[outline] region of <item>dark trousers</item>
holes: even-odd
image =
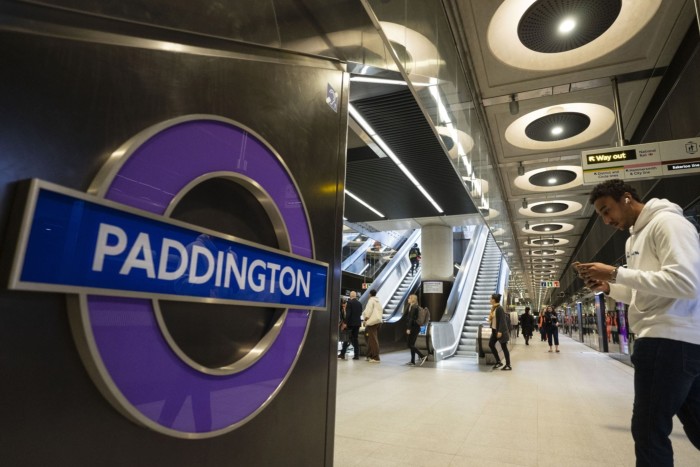
[[[548,343],[551,348],[552,344],[552,340],[554,340],[554,345],[558,346],[559,344],[558,331],[558,327],[554,326],[549,326],[547,330],[547,335]]]
[[[494,329],[491,335],[489,342],[489,347],[497,361],[500,363],[500,357],[496,345],[498,341],[497,334]],[[507,346],[507,342],[501,342],[500,344],[506,361],[506,365],[510,367],[510,356],[509,351]]]
[[[545,341],[546,339],[546,330],[544,326],[543,326],[541,327],[540,327],[539,331],[541,335],[541,341]]]
[[[659,338],[641,338],[636,341],[631,359],[635,368],[634,382],[635,394],[631,427],[635,443],[636,463],[637,467],[664,467],[673,465],[673,449],[669,437],[673,427],[673,416],[677,415],[683,425],[684,431],[694,446],[700,450],[700,345]]]
[[[351,342],[354,350],[354,358],[359,358],[360,351],[358,338],[358,334],[360,326],[348,326],[347,331],[349,334],[349,339],[344,342],[342,348],[340,355],[344,357],[348,347]]]
[[[378,331],[380,326],[380,324],[370,326],[366,326],[367,342],[368,347],[367,356],[369,359],[380,360],[379,353]]]
[[[412,326],[410,329],[410,333],[407,338],[407,342],[411,353],[411,362],[415,364],[415,360],[416,354],[421,360],[424,356],[420,350],[416,348],[415,344],[419,333],[420,333],[420,327]]]
[[[413,259],[409,261],[411,261],[411,265],[410,272],[412,273],[418,270],[418,261],[417,259]]]

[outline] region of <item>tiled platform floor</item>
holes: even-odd
[[[409,359],[409,351],[383,355],[381,364],[372,364],[363,360],[338,360],[338,385],[335,447],[335,466],[401,466],[479,466],[634,466],[634,449],[629,427],[633,400],[633,368],[566,337],[561,338],[561,353],[547,353],[548,346],[538,340],[525,347],[521,336],[511,352],[513,371],[505,372],[478,365],[475,360],[451,359],[437,363],[427,361],[423,367],[403,366]],[[676,466],[700,467],[700,454],[687,439],[677,419],[672,436]]]

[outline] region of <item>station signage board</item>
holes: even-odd
[[[691,173],[700,173],[700,138],[684,139],[607,148],[582,152],[583,185],[593,185],[612,179],[618,179],[629,181],[655,178],[663,176],[685,175]]]
[[[68,292],[85,292],[149,298],[157,297],[192,301],[206,299],[222,302],[279,306],[299,306],[319,310],[326,309],[326,287],[328,268],[323,263],[275,250],[168,219],[158,218],[72,190],[36,180],[32,185],[28,212],[17,266],[9,287],[16,289]]]
[[[298,185],[278,152],[251,129],[221,116],[195,114],[160,122],[139,132],[114,151],[86,193],[35,179],[18,189],[16,222],[11,230],[17,238],[7,286],[14,290],[66,293],[68,317],[78,352],[99,391],[124,417],[162,434],[185,439],[211,438],[227,433],[254,419],[276,396],[292,373],[308,336],[313,311],[328,310],[329,264],[316,260],[309,215]],[[274,232],[273,241],[258,243],[218,228],[187,222],[172,214],[187,195],[213,180],[233,186],[262,206],[260,215],[242,213],[239,220],[247,229],[269,229]],[[249,351],[210,361],[187,346],[194,334],[176,337],[170,324],[210,329],[238,314],[251,313],[268,321],[267,327],[257,326],[256,319],[242,320],[240,326],[250,337],[230,334],[231,342]],[[246,196],[229,196],[230,204],[245,202]],[[172,310],[187,310],[191,321],[183,321],[182,314]],[[210,350],[208,339],[203,339],[200,347]]]
[[[560,282],[558,281],[541,281],[540,283],[540,287],[551,288],[556,288],[560,287]]]

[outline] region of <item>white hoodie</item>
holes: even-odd
[[[383,310],[379,301],[376,296],[374,297],[370,296],[365,309],[362,314],[362,318],[365,323],[365,326],[370,326],[382,323],[383,314]]]
[[[626,243],[627,268],[619,268],[616,284],[610,284],[610,296],[629,305],[629,320],[631,328],[637,338],[650,337],[671,339],[700,345],[700,243],[697,230],[683,215],[681,207],[667,200],[653,198],[646,203],[634,225],[630,229],[630,236]]]

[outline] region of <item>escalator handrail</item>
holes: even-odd
[[[370,248],[374,241],[372,239],[368,239],[360,246],[350,255],[343,261],[340,268],[344,271],[351,265],[361,257],[365,254],[367,249]]]
[[[446,303],[445,311],[440,321],[447,321],[451,319],[459,302],[462,293],[465,287],[466,280],[470,271],[470,268],[477,245],[477,241],[483,234],[484,226],[478,226],[475,230],[471,240],[463,257],[459,272],[455,278],[454,284]],[[482,254],[483,257],[483,249]]]

